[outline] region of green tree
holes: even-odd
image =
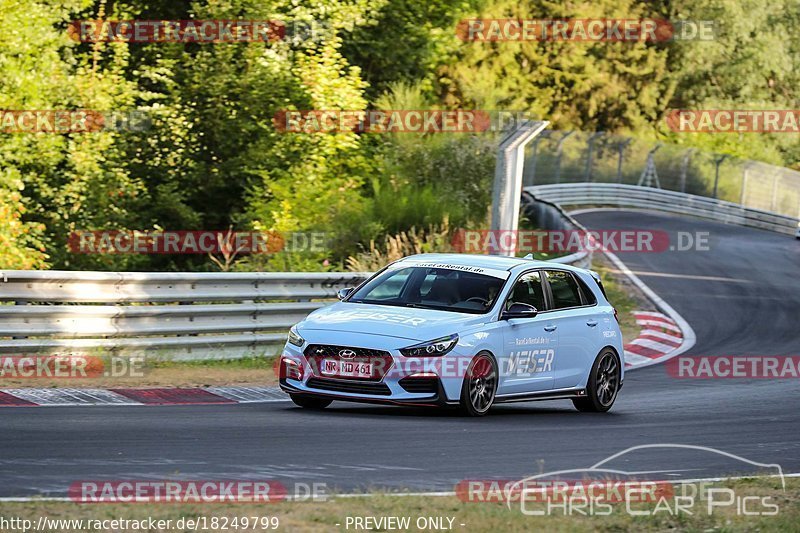
[[[0,139],[0,161],[5,177],[3,185],[25,193],[22,197],[7,193],[1,195],[11,215],[3,218],[1,223],[22,224],[24,236],[44,226],[42,237],[53,263],[68,267],[95,262],[69,253],[65,246],[70,232],[99,225],[121,226],[131,222],[128,198],[136,195],[142,185],[128,178],[115,145],[116,131],[103,131],[95,133],[54,134],[50,133],[30,133],[4,134]],[[16,29],[2,33],[0,45],[0,108],[10,110],[72,110],[121,111],[133,102],[133,86],[123,75],[128,52],[124,45],[99,46],[82,53],[64,29],[73,15],[93,7],[85,0],[65,0],[58,2],[22,2],[14,0],[1,0],[0,7],[3,27]],[[31,238],[16,239],[18,256],[29,255],[30,259],[16,265],[43,266],[41,251],[31,248]]]

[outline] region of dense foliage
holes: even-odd
[[[677,135],[663,126],[668,108],[798,108],[800,73],[800,0],[712,0],[683,1],[604,0],[561,3],[545,0],[231,0],[0,0],[0,110],[80,109],[147,112],[150,121],[147,130],[60,134],[0,133],[0,268],[181,269],[217,269],[217,264],[202,256],[70,253],[67,246],[68,233],[78,230],[247,229],[270,231],[326,231],[330,236],[326,251],[244,257],[233,266],[240,269],[342,269],[345,259],[403,232],[482,225],[486,219],[496,140],[489,134],[361,134],[350,131],[310,135],[280,133],[272,119],[282,109],[511,109],[546,118],[560,129],[603,130],[794,166],[800,157],[796,135]],[[615,43],[561,42],[463,42],[455,36],[459,20],[475,18],[579,18],[598,17],[715,20],[717,35],[713,41]],[[270,43],[78,43],[67,34],[70,20],[131,20],[244,19],[289,21],[287,38]]]

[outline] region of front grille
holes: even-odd
[[[316,389],[346,393],[365,394],[386,396],[391,394],[389,387],[384,383],[376,383],[361,381],[347,381],[311,378],[306,383],[307,387]]]
[[[366,348],[320,344],[311,344],[305,349],[304,354],[315,377],[342,379],[350,381],[375,382],[382,380],[393,364],[393,358],[388,351]],[[372,365],[372,373],[370,377],[339,377],[324,375],[320,372],[321,363],[323,359],[337,359],[341,361],[356,363],[368,363]],[[354,353],[348,357],[340,355],[344,350]]]
[[[399,385],[405,390],[410,393],[429,393],[433,394],[438,392],[438,378],[416,378],[406,377],[399,381]]]
[[[389,352],[375,349],[363,348],[346,346],[315,344],[311,344],[306,348],[305,353],[306,357],[314,356],[331,357],[339,357],[339,352],[343,350],[351,350],[355,353],[355,357],[364,358],[368,358],[390,356]]]

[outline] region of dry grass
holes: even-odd
[[[376,244],[374,240],[370,242],[368,249],[354,256],[348,257],[346,264],[348,270],[356,272],[375,272],[389,263],[410,255],[425,253],[446,253],[454,251],[451,242],[451,231],[448,220],[446,218],[442,225],[429,228],[425,230],[419,230],[412,228],[408,231],[401,232],[395,235],[387,235],[382,243]]]

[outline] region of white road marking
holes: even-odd
[[[637,338],[629,344],[643,347],[658,351],[664,354],[670,351],[676,347],[664,344],[649,339]]]
[[[682,337],[671,335],[662,331],[653,329],[644,329],[640,332],[640,336],[645,336],[645,335],[659,338],[665,340],[680,343],[683,341]]]
[[[681,333],[681,329],[677,326],[670,323],[658,320],[643,320],[637,319],[636,322],[638,325],[647,326],[652,326],[661,327],[677,333]]]
[[[277,387],[209,387],[204,390],[231,400],[241,403],[271,402],[282,401],[290,401],[289,396]]]

